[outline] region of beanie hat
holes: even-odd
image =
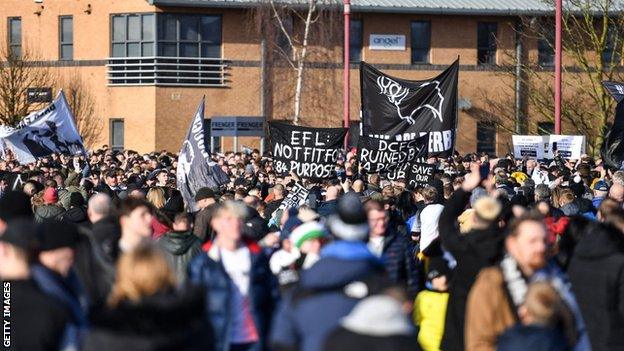
[[[298,217],[298,209],[294,207],[287,209],[288,214],[288,218],[284,224],[280,233],[280,239],[283,240],[288,238],[293,230],[303,223]]]
[[[77,243],[79,239],[78,227],[75,224],[65,221],[46,220],[38,225],[37,232],[41,251],[49,251],[61,248],[68,247],[73,248]]]
[[[359,198],[359,196],[354,193],[350,192],[341,197],[338,202],[337,214],[331,215],[328,219],[327,224],[332,234],[340,239],[350,241],[363,241],[367,239],[369,230],[368,222],[365,210]]]
[[[83,195],[78,192],[72,192],[70,193],[69,206],[72,207],[81,207],[85,205],[85,201]]]
[[[428,267],[427,280],[431,280],[441,276],[447,276],[447,279],[451,271],[446,260],[441,256],[430,257],[428,263]]]
[[[4,233],[0,233],[0,242],[4,242],[25,250],[36,248],[37,243],[35,225],[31,219],[25,218],[17,218],[8,222],[7,227]]]
[[[326,231],[323,225],[317,222],[312,221],[300,225],[292,231],[290,237],[290,241],[300,250],[301,246],[305,241],[326,236]]]
[[[486,221],[491,222],[497,219],[502,209],[500,202],[493,198],[489,196],[485,196],[477,200],[474,205],[475,213],[478,217]]]
[[[0,198],[0,219],[4,221],[8,221],[16,218],[23,217],[32,218],[33,213],[32,210],[30,198],[24,193],[20,191],[8,191],[3,194]]]
[[[203,187],[198,190],[195,196],[195,201],[198,201],[209,198],[215,198],[215,194],[213,190],[207,187]]]
[[[49,204],[54,204],[54,203],[58,202],[58,193],[56,189],[54,188],[48,187],[44,192],[43,196],[44,204],[48,205]]]

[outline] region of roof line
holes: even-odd
[[[455,9],[427,7],[411,7],[377,6],[365,6],[352,4],[351,7],[352,12],[363,12],[406,13],[437,15],[481,15],[504,16],[541,15],[553,15],[555,11],[535,10],[524,10],[470,9]],[[260,3],[260,1],[256,2],[251,1],[247,2],[219,1],[185,3],[178,0],[148,0],[150,5],[159,6],[192,7],[217,8],[251,8]],[[330,6],[338,6],[342,4],[337,3]]]

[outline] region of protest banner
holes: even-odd
[[[302,185],[298,183],[295,183],[292,189],[291,189],[278,208],[278,210],[284,210],[289,208],[298,207],[302,205],[306,200],[310,192]]]
[[[613,169],[620,169],[624,164],[624,137],[624,83],[612,82],[603,82],[604,87],[617,102],[614,120],[610,130],[605,134],[603,144],[601,148],[601,156],[606,166]]]
[[[553,159],[555,156],[554,150],[556,144],[556,150],[558,150],[561,157],[568,159],[579,159],[585,152],[585,136],[577,135],[550,135],[544,143],[545,151],[544,151],[546,159]]]
[[[536,159],[544,159],[544,136],[536,135],[513,135],[512,140],[514,152],[514,158],[519,159],[526,157]]]
[[[429,134],[418,136],[414,133],[407,135],[397,135],[395,139],[380,139],[363,136],[359,137],[358,156],[359,162],[363,169],[370,173],[385,173],[394,172],[406,169],[407,165],[415,161],[419,158],[427,156],[427,146],[429,139]]]
[[[436,156],[447,157],[452,155],[455,143],[455,133],[457,121],[457,88],[459,63],[457,59],[452,65],[439,75],[431,79],[417,81],[401,79],[387,75],[364,62],[360,66],[362,135],[377,139],[394,139],[396,135],[407,134],[421,135],[428,132],[429,140],[427,144],[429,156]]]
[[[275,171],[279,174],[293,172],[298,176],[304,178],[323,179],[335,176],[335,165],[338,159],[343,152],[344,139],[347,131],[345,128],[316,128],[295,126],[281,122],[271,121],[269,125],[269,132]]]

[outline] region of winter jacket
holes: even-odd
[[[508,293],[501,268],[497,266],[483,269],[480,273],[470,292],[466,309],[465,350],[495,350],[498,337],[506,330],[518,322],[516,313]],[[587,334],[579,308],[566,277],[555,263],[550,263],[535,273],[526,284],[532,281],[549,281],[557,291],[574,317],[574,328],[578,337],[573,349],[579,351],[586,351],[590,349]]]
[[[279,207],[284,199],[280,199],[278,200],[274,200],[266,204],[263,214],[266,221],[268,221],[271,218],[273,214]]]
[[[5,319],[11,322],[10,327],[11,345],[10,349],[19,350],[29,350],[56,351],[60,349],[66,326],[71,318],[70,313],[52,297],[48,296],[41,291],[33,280],[3,280],[3,288],[10,290],[10,307],[11,317]]]
[[[207,242],[203,247],[206,254],[201,253],[193,258],[189,265],[189,281],[204,288],[206,292],[206,315],[214,331],[214,351],[228,351],[230,346],[229,339],[231,335],[231,298],[230,289],[233,282],[226,272],[221,261],[218,247],[211,242]],[[257,244],[253,242],[245,242],[251,256],[249,299],[251,313],[260,338],[259,342],[255,345],[254,350],[264,350],[267,335],[273,314],[279,297],[278,284],[269,267],[268,259]]]
[[[62,306],[69,312],[71,317],[65,331],[63,343],[60,350],[74,348],[79,346],[88,326],[87,314],[89,307],[86,295],[76,273],[72,270],[67,277],[63,277],[58,274],[39,264],[35,264],[31,269],[33,279],[39,288],[47,295],[55,299],[56,303]]]
[[[383,262],[389,277],[393,283],[401,284],[407,287],[407,291],[410,299],[414,298],[420,289],[419,278],[419,273],[415,257],[413,254],[413,244],[406,234],[395,229],[391,228],[384,238],[382,257]]]
[[[115,267],[114,263],[108,260],[101,248],[94,240],[92,232],[85,228],[79,228],[79,239],[75,247],[74,262],[74,268],[79,279],[82,284],[91,306],[96,307],[103,305],[112,287],[115,277]]]
[[[415,331],[407,316],[403,314],[402,307],[398,301],[388,295],[376,295],[363,300],[353,309],[349,315],[341,320],[341,326],[330,334],[325,342],[324,351],[360,350],[365,351],[383,350],[414,351],[420,350],[418,343],[414,342],[416,336]]]
[[[91,229],[93,241],[99,248],[108,262],[114,265],[120,253],[118,244],[121,234],[121,229],[117,220],[111,217],[109,218],[104,218],[92,224]]]
[[[301,273],[299,284],[290,294],[284,297],[278,311],[271,329],[271,345],[273,350],[287,350],[296,349],[304,351],[316,351],[322,349],[323,342],[332,330],[338,327],[339,320],[350,312],[360,299],[381,290],[386,283],[383,279],[384,269],[381,261],[370,252],[364,242],[335,241],[322,249],[320,260],[311,267]]]
[[[85,227],[89,225],[89,221],[87,213],[86,208],[80,207],[71,207],[66,212],[62,214],[61,219],[74,223],[77,225]]]
[[[173,269],[177,278],[178,283],[182,284],[186,281],[189,262],[198,254],[202,252],[201,245],[201,241],[194,235],[190,232],[177,232],[173,231],[166,234],[157,241],[158,245],[162,248],[170,265]]]
[[[138,302],[122,302],[117,307],[104,309],[92,315],[92,326],[83,345],[83,350],[90,351],[103,350],[134,350],[138,351],[161,350],[212,350],[212,335],[210,327],[204,317],[205,307],[203,291],[196,289],[187,288],[182,291],[163,292],[153,296],[143,298]]]
[[[210,223],[215,206],[216,205],[212,204],[203,209],[196,213],[194,223],[193,229],[193,233],[199,238],[202,243],[213,239],[213,231]]]
[[[317,213],[322,217],[326,218],[331,215],[335,213],[337,210],[338,202],[335,198],[334,200],[327,201],[320,203],[320,204],[317,209]]]
[[[441,292],[425,290],[419,293],[416,298],[414,304],[414,324],[419,327],[418,342],[424,351],[428,351],[439,350],[442,337],[444,333],[444,326],[447,306],[449,295],[447,292]]]
[[[591,345],[594,351],[624,349],[624,255],[621,232],[614,228],[601,226],[601,229],[591,230],[579,242],[576,247],[567,271],[572,285],[572,289],[576,297],[585,321]]]
[[[530,325],[526,326],[518,324],[513,327],[505,331],[498,339],[497,351],[523,351],[527,350],[536,351],[567,351],[571,350],[563,334],[560,330]]]
[[[35,208],[34,215],[35,221],[39,223],[49,219],[55,220],[60,219],[63,214],[64,214],[65,210],[62,206],[55,204],[53,205],[42,205]]]
[[[457,262],[454,273],[449,285],[449,299],[446,313],[445,330],[441,348],[450,351],[464,351],[464,324],[467,298],[471,288],[480,270],[497,262],[502,256],[504,237],[498,228],[492,227],[481,230],[473,230],[464,234],[460,233],[457,218],[464,210],[469,200],[471,194],[459,189],[449,198],[440,216],[439,225],[439,231],[442,244],[445,249],[450,252]]]

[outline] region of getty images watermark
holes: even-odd
[[[2,322],[3,332],[3,347],[7,348],[11,347],[11,324],[10,320],[11,316],[11,282],[3,282],[2,307],[3,305],[2,314]]]

